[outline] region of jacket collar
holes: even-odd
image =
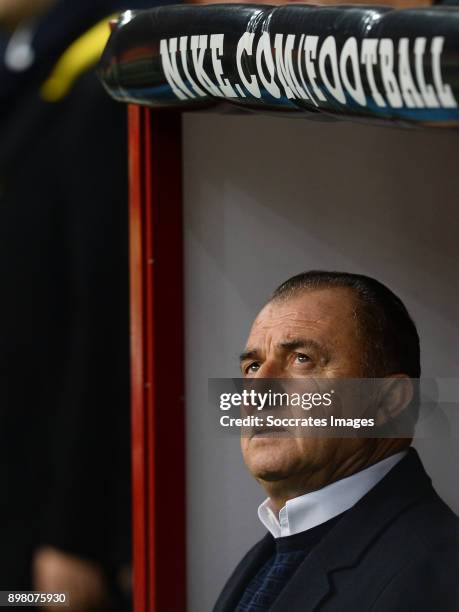
[[[272,612],[295,612],[295,594],[302,592],[302,601],[308,601],[308,609],[304,610],[304,602],[301,608],[301,612],[308,612],[314,610],[330,591],[329,576],[334,570],[355,566],[367,548],[371,546],[385,529],[402,513],[425,497],[434,494],[430,479],[424,469],[417,453],[413,448],[379,483],[352,508],[351,508],[302,563],[273,606]]]
[[[390,456],[368,467],[319,489],[297,497],[286,502],[285,506],[279,511],[279,519],[272,509],[270,499],[265,500],[259,507],[258,512],[259,519],[272,534],[276,538],[306,531],[329,520],[342,514],[352,507],[380,482],[398,462],[407,454],[406,450]]]

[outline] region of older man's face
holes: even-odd
[[[349,288],[329,288],[305,291],[288,300],[271,302],[264,307],[257,317],[250,332],[241,366],[243,376],[249,378],[359,378],[364,376],[362,365],[363,342],[356,317],[356,299]],[[244,459],[251,473],[258,479],[272,482],[299,477],[308,472],[329,469],[356,451],[360,445],[365,445],[365,439],[310,438],[295,436],[269,437],[242,437],[241,444]]]

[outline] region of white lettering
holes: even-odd
[[[306,36],[304,46],[305,62],[306,70],[308,77],[310,83],[317,98],[322,101],[326,101],[326,97],[316,83],[316,73],[314,64],[312,60],[316,59],[317,48],[318,42],[318,36]]]
[[[242,57],[244,52],[248,55],[252,55],[253,41],[255,35],[254,32],[245,32],[239,40],[237,46],[236,57],[237,69],[241,80],[243,84],[252,96],[259,98],[261,97],[261,93],[255,75],[250,74],[250,81],[246,76],[242,64]]]
[[[379,51],[381,66],[381,74],[385,90],[386,97],[392,107],[399,108],[403,106],[403,102],[395,75],[393,70],[394,60],[394,49],[392,39],[385,38],[380,40]]]
[[[195,97],[195,95],[188,89],[183,80],[178,69],[176,60],[177,46],[177,38],[171,38],[168,43],[168,39],[160,39],[160,50],[163,72],[172,90],[177,97],[182,100]]]
[[[285,47],[283,51],[283,34],[276,34],[274,43],[276,62],[277,75],[283,86],[287,98],[297,98],[308,99],[306,93],[299,84],[294,71],[292,55],[295,39],[295,35],[287,35],[286,40]]]
[[[188,47],[187,43],[188,39],[188,36],[181,36],[180,39],[180,51],[182,64],[186,77],[191,85],[198,95],[206,97],[207,93],[199,87],[191,76],[188,66],[187,59],[187,51]]]
[[[344,104],[346,101],[346,97],[342,87],[339,74],[336,44],[335,40],[333,36],[328,36],[323,43],[319,53],[319,72],[323,82],[335,99]],[[334,83],[331,82],[327,75],[325,65],[328,58],[330,64]]]
[[[366,106],[366,98],[362,83],[360,72],[358,49],[357,41],[355,37],[351,37],[346,40],[340,56],[340,67],[341,79],[344,85],[344,86],[357,103],[363,106]],[[349,59],[352,68],[354,84],[353,86],[347,73],[347,66]]]
[[[223,54],[224,34],[214,34],[210,36],[210,43],[212,62],[215,75],[221,90],[226,97],[237,97],[237,95],[227,78],[223,78],[223,70],[220,58]]]
[[[415,86],[411,72],[409,57],[409,42],[408,38],[401,38],[399,41],[398,51],[399,57],[399,64],[398,68],[399,72],[399,81],[403,98],[406,106],[410,108],[417,107],[423,107],[424,103],[420,95]]]
[[[195,72],[197,78],[201,84],[208,92],[217,97],[222,97],[222,93],[214,83],[210,79],[206,73],[203,66],[207,45],[208,35],[193,35],[191,38],[191,42],[192,58]]]
[[[262,83],[267,90],[273,97],[278,99],[282,96],[279,88],[275,81],[275,69],[271,49],[269,34],[265,31],[261,36],[257,46],[256,61],[257,70]],[[264,73],[262,63],[262,58],[264,57],[265,64],[269,74],[268,78]]]
[[[374,76],[373,65],[377,64],[377,51],[378,39],[373,39],[369,38],[362,41],[361,57],[361,61],[366,67],[366,72],[367,78],[370,88],[371,94],[377,106],[382,107],[386,106],[383,96],[380,93],[377,88]]]
[[[432,66],[433,78],[436,92],[442,106],[446,108],[454,108],[458,106],[450,86],[443,83],[441,71],[441,64],[440,60],[444,42],[444,37],[434,37],[431,44]]]
[[[420,92],[424,100],[425,105],[429,108],[438,108],[440,105],[434,91],[432,84],[426,84],[424,75],[423,62],[426,44],[426,37],[417,37],[415,43],[414,49],[415,57],[415,70],[417,82]]]

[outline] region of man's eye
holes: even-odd
[[[300,363],[307,363],[311,361],[311,359],[308,355],[300,353],[299,352],[296,356],[296,360]]]
[[[254,362],[250,364],[249,364],[246,369],[246,373],[250,373],[257,372],[259,369],[260,365],[258,362]]]

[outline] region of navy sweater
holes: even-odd
[[[344,513],[322,524],[303,532],[289,536],[273,539],[273,552],[248,584],[235,612],[267,612],[285,586],[308,554],[342,517]]]

